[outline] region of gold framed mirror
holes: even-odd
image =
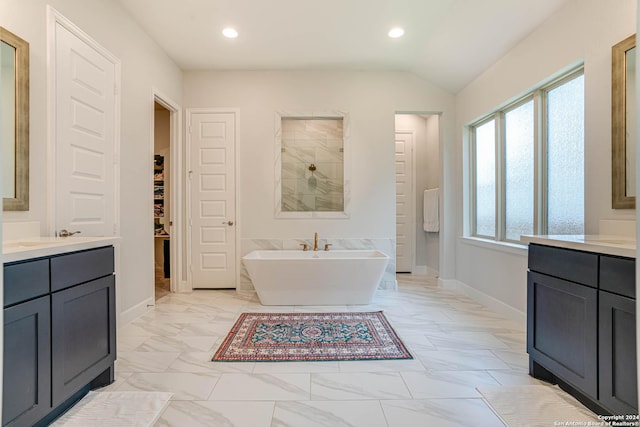
[[[636,172],[635,159],[637,132],[636,113],[636,35],[634,34],[612,47],[612,209],[634,209],[636,205]]]
[[[0,120],[2,132],[2,167],[3,211],[24,211],[29,210],[29,44],[24,40],[0,26],[0,91],[2,95],[0,101]]]

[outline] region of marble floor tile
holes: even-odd
[[[381,401],[382,407],[389,427],[427,426],[450,427],[504,427],[505,425],[482,399],[430,399],[426,400],[411,400]]]
[[[276,363],[262,362],[258,362],[254,363],[253,373],[269,373],[273,374],[282,373],[308,373],[331,372],[340,372],[340,362],[332,361],[323,361],[321,362],[280,362]]]
[[[493,335],[501,341],[505,343],[513,350],[524,352],[526,352],[526,333],[494,333]]]
[[[369,401],[306,401],[276,402],[271,427],[388,427],[380,403],[374,400]]]
[[[504,349],[509,349],[508,345],[503,342],[490,333],[484,332],[459,332],[437,333],[430,332],[425,335],[431,343],[438,349],[461,350]]]
[[[166,323],[162,324],[155,324],[152,322],[143,321],[137,318],[137,320],[118,329],[117,333],[118,337],[135,336],[141,337],[160,336],[173,336],[177,335],[181,332],[183,325],[179,324],[170,324]]]
[[[211,395],[209,400],[230,400],[234,401],[245,400],[251,401],[262,400],[309,400],[310,396],[310,374],[238,374],[234,373],[230,374],[223,373]]]
[[[161,337],[157,336],[148,338],[134,350],[138,352],[199,352],[197,351],[207,352],[213,349],[219,339],[217,336],[193,336],[180,334],[180,336],[168,337]]]
[[[339,362],[340,372],[392,372],[415,371],[424,371],[425,369],[424,365],[417,359],[409,359],[405,360],[376,360],[354,361],[345,361]]]
[[[425,333],[420,333],[418,334],[407,334],[400,336],[402,341],[410,352],[416,352],[432,350],[437,350],[436,346],[428,339]],[[441,332],[439,329],[433,332]]]
[[[489,350],[476,350],[472,351],[454,350],[437,350],[433,351],[426,351],[417,353],[417,356],[423,364],[428,370],[443,370],[447,371],[454,370],[478,370],[509,369],[511,367]]]
[[[274,402],[226,402],[204,401],[172,401],[154,426],[159,427],[263,427],[270,427],[274,408]]]
[[[217,382],[220,377],[220,374],[202,373],[166,373],[136,373],[125,379],[122,384],[118,387],[118,391],[160,391],[173,393],[172,400],[207,400]]]
[[[411,396],[400,374],[396,372],[367,372],[363,373],[311,374],[311,400],[339,400],[388,399],[407,399]]]
[[[180,353],[178,352],[134,352],[127,352],[119,353],[116,363],[117,370],[121,372],[164,372],[178,357]]]
[[[212,352],[182,352],[171,364],[166,371],[169,372],[185,372],[198,373],[203,372],[226,373],[250,373],[254,371],[255,362],[212,362]]]
[[[506,363],[513,369],[519,369],[528,370],[529,366],[529,358],[527,352],[508,350],[491,350],[494,354]]]
[[[549,384],[534,378],[528,374],[527,370],[520,371],[516,370],[490,370],[492,371],[487,371],[499,384],[505,386],[528,385],[549,385]]]
[[[435,277],[398,275],[398,291],[378,291],[370,305],[324,306],[262,306],[254,292],[237,292],[233,290],[204,290],[163,296],[149,312],[118,330],[118,358],[116,362],[116,382],[105,389],[121,391],[137,390],[174,392],[174,398],[155,426],[244,426],[269,427],[345,426],[399,427],[504,426],[477,390],[524,385],[551,386],[528,376],[525,323],[510,321],[488,310],[477,302],[455,291],[439,289]],[[242,312],[375,311],[382,311],[415,359],[409,360],[319,362],[211,362],[211,357]],[[525,426],[536,425],[536,413],[530,410]],[[503,402],[516,404],[520,400],[507,394]]]
[[[510,427],[536,427],[566,425],[565,421],[574,422],[570,425],[600,425],[601,420],[594,414],[582,406],[576,399],[564,392],[558,386],[530,385],[502,387],[480,387],[479,390],[489,404]]]
[[[427,371],[425,372],[402,372],[401,375],[414,399],[449,398],[480,398],[481,396],[475,388],[481,386],[496,386],[500,384],[485,371]]]
[[[214,315],[212,314],[199,312],[195,313],[179,312],[181,313],[171,313],[155,311],[151,311],[140,318],[141,321],[154,324],[162,327],[163,324],[167,323],[172,324],[176,323],[180,324],[189,323],[199,323],[208,321],[213,319]]]
[[[148,336],[124,335],[119,334],[117,337],[117,352],[127,352],[134,351],[135,348],[139,346],[145,341],[151,337]]]

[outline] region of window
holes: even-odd
[[[522,234],[582,234],[584,229],[584,76],[581,68],[546,86],[541,87],[515,102],[493,113],[470,126],[471,136],[471,225],[472,235],[502,241],[519,241]]]

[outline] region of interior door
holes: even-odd
[[[236,288],[235,167],[236,119],[235,112],[189,112],[189,148],[190,242],[191,284],[192,288]]]
[[[396,272],[412,272],[413,266],[413,245],[415,230],[414,224],[413,187],[413,132],[396,132],[395,137],[396,190]]]
[[[60,23],[56,23],[54,56],[55,68],[55,173],[54,224],[55,230],[81,231],[83,235],[96,236],[116,234],[116,211],[115,170],[117,91],[117,65],[113,58],[106,55],[93,45],[80,38]]]

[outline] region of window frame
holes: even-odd
[[[534,186],[533,203],[533,234],[547,234],[548,226],[548,178],[547,173],[548,119],[547,115],[548,93],[553,90],[579,77],[584,75],[584,65],[580,65],[545,84],[506,104],[481,117],[467,126],[468,137],[469,179],[469,227],[470,237],[485,239],[493,241],[520,244],[519,240],[506,239],[506,122],[505,118],[506,114],[528,102],[533,100],[533,140],[533,182]],[[476,195],[477,183],[476,130],[494,119],[495,129],[495,236],[482,235],[477,233],[477,199]]]

